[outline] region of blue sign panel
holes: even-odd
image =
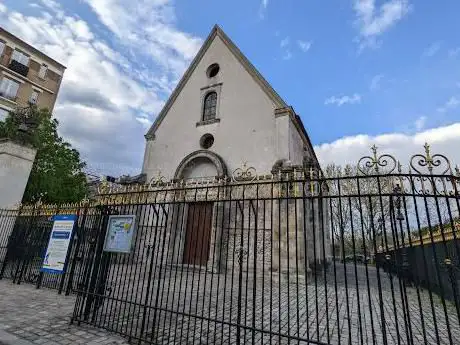
[[[74,226],[77,216],[75,215],[59,215],[54,217],[54,222],[44,259],[42,269],[43,272],[60,274],[64,273],[66,259]]]

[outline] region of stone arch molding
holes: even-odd
[[[175,181],[183,178],[185,169],[197,159],[202,158],[208,159],[213,163],[216,168],[218,175],[215,177],[222,178],[227,176],[227,169],[225,164],[223,160],[220,156],[213,152],[205,150],[197,150],[186,156],[180,163],[176,170],[174,177]]]

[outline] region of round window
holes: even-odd
[[[211,65],[210,65],[207,70],[207,75],[209,78],[213,78],[214,77],[219,73],[220,69],[219,65],[216,63]]]
[[[200,146],[204,149],[208,149],[212,146],[214,142],[214,138],[213,135],[209,134],[205,134],[201,137],[200,142]]]

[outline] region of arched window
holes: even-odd
[[[203,117],[203,121],[211,120],[216,118],[217,95],[217,93],[215,92],[211,92],[206,95],[206,96],[204,100]]]

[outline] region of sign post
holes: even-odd
[[[77,216],[75,215],[56,215],[54,219],[53,227],[50,236],[41,271],[47,273],[64,274],[66,267],[66,262],[75,223]]]
[[[107,231],[103,250],[107,252],[126,253],[130,253],[132,245],[133,237],[135,229],[135,215],[111,215],[108,220]]]

